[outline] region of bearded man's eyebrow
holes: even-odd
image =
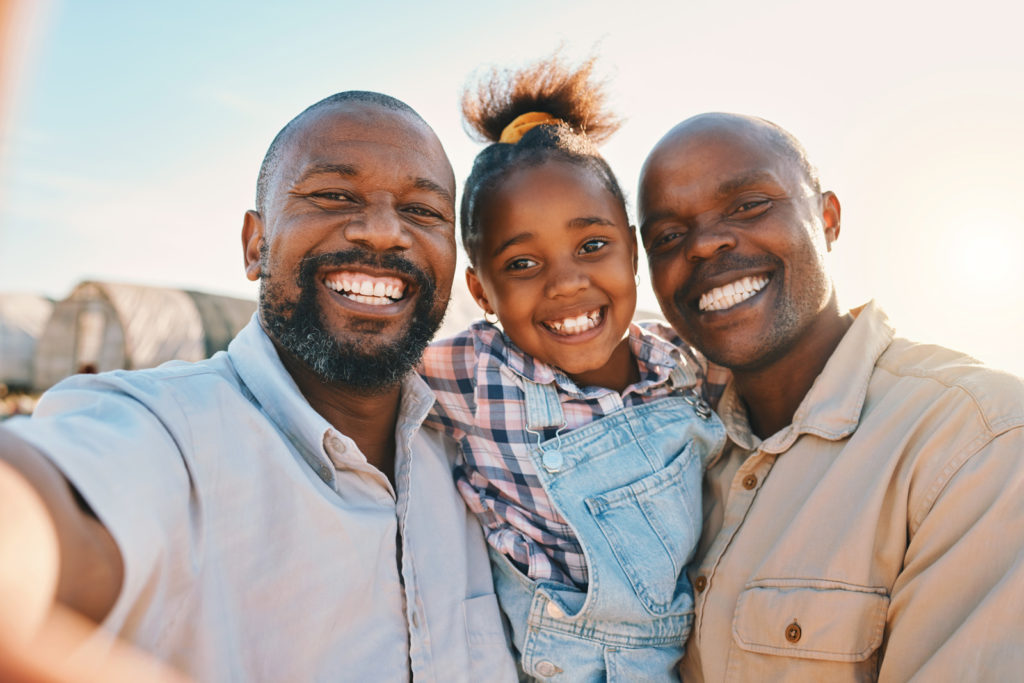
[[[448,203],[453,203],[454,199],[451,193],[443,187],[430,179],[421,177],[415,179],[414,186],[419,189],[428,191],[438,195]]]

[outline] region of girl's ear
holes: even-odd
[[[634,276],[638,275],[639,262],[638,261],[638,250],[637,231],[636,227],[631,225],[631,235]]]
[[[466,278],[467,286],[471,294],[478,305],[486,314],[494,314],[495,312],[491,306],[487,298],[481,283],[472,266],[466,268]]]

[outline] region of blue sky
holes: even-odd
[[[946,9],[924,1],[833,4],[808,0],[765,2],[565,2],[469,3],[201,2],[158,3],[52,0],[31,4],[14,87],[3,96],[6,121],[0,166],[0,291],[35,291],[61,298],[81,279],[94,278],[177,286],[255,297],[256,286],[244,279],[239,235],[243,210],[251,207],[257,166],[273,134],[296,112],[325,95],[344,89],[377,89],[408,101],[435,127],[463,179],[478,148],[462,131],[457,106],[461,87],[474,69],[492,64],[513,65],[545,55],[561,44],[570,58],[597,51],[616,108],[628,122],[603,150],[631,196],[646,151],[677,121],[700,111],[723,110],[763,115],[791,130],[805,143],[824,181],[843,201],[843,228],[833,259],[839,292],[849,306],[875,296],[909,336],[944,343],[1024,375],[1017,339],[1024,330],[1024,172],[1024,45],[1017,33],[1022,11],[1004,0],[982,0]],[[655,307],[645,281],[640,303]]]

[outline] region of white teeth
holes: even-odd
[[[600,309],[578,316],[555,321],[548,321],[544,323],[547,328],[558,334],[571,335],[580,334],[589,330],[600,324],[602,317]]]
[[[700,298],[698,306],[701,311],[719,311],[728,309],[751,297],[764,288],[771,278],[765,276],[753,277],[748,276],[739,280],[732,282],[704,293]]]
[[[392,277],[372,277],[365,274],[349,272],[335,272],[325,278],[324,283],[327,287],[354,301],[371,305],[387,305],[403,298],[405,290],[405,284],[399,279]]]

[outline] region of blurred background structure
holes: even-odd
[[[377,89],[408,101],[434,126],[448,150],[460,182],[480,147],[462,131],[457,102],[466,77],[481,66],[521,64],[562,47],[570,60],[598,52],[614,105],[627,122],[603,149],[631,198],[642,161],[653,144],[676,122],[700,111],[723,110],[763,115],[791,130],[807,147],[826,188],[835,190],[843,204],[842,232],[831,258],[845,306],[878,298],[904,335],[961,349],[999,367],[1024,375],[1018,340],[1024,330],[1024,125],[1024,43],[1018,36],[1022,9],[1001,0],[941,6],[925,1],[832,3],[804,0],[710,2],[705,0],[563,3],[523,0],[515,5],[400,2],[185,0],[170,4],[107,0],[0,0],[3,29],[0,153],[0,292],[20,292],[60,301],[81,281],[138,283],[177,291],[199,291],[253,300],[257,287],[244,278],[240,242],[241,214],[252,206],[256,173],[264,151],[277,130],[306,105],[340,89]],[[643,273],[640,308],[658,309]]]

